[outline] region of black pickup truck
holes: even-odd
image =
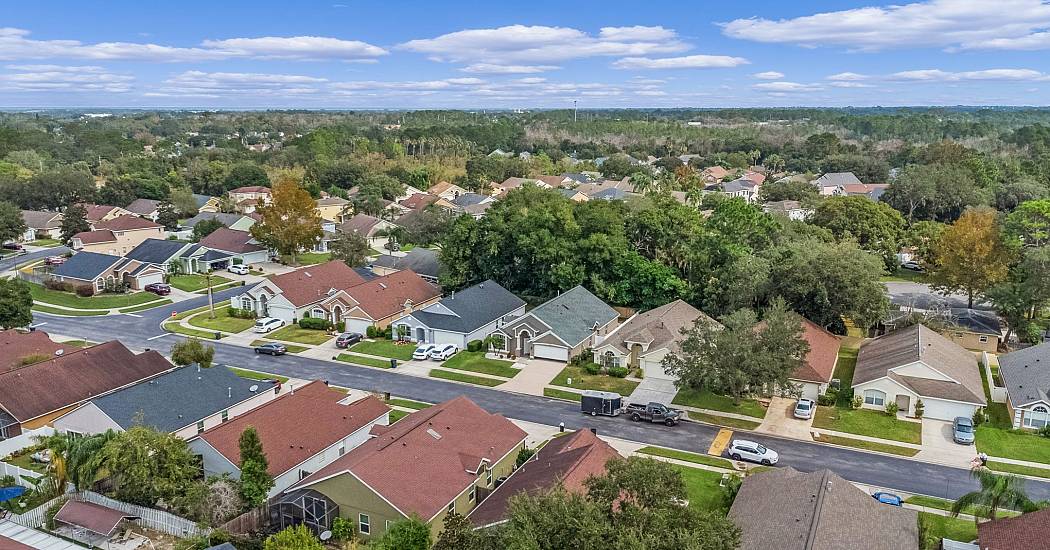
[[[682,412],[678,410],[671,409],[660,403],[654,402],[646,404],[630,404],[625,408],[624,412],[629,415],[630,419],[637,422],[643,420],[654,423],[662,423],[668,426],[673,426],[677,424],[681,418]]]

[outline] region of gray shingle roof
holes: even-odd
[[[720,325],[701,311],[681,300],[676,300],[672,302],[636,315],[620,326],[602,342],[602,346],[611,345],[623,352],[628,353],[628,343],[647,343],[648,352],[666,348],[674,352],[680,352],[679,344],[684,338],[680,330],[692,328],[698,318],[702,318],[715,325]]]
[[[1000,373],[1007,388],[1009,398],[1014,406],[1022,406],[1037,401],[1042,401],[1050,403],[1050,342],[1045,342],[1041,344],[999,356]]]
[[[186,242],[158,239],[147,239],[127,253],[124,257],[147,263],[162,265],[166,263],[178,255],[183,248],[187,246]]]
[[[74,255],[65,262],[54,269],[53,274],[57,276],[67,277],[85,280],[92,280],[123,259],[117,256],[91,252],[83,251]]]
[[[440,308],[436,306],[431,306],[423,310],[415,312],[411,315],[430,328],[465,333],[469,333],[523,306],[525,302],[491,279],[444,297],[438,304],[452,311],[453,314],[436,313]]]
[[[192,194],[197,207],[199,208],[205,205],[212,197],[208,195],[198,194]]]
[[[627,197],[627,193],[621,189],[611,188],[592,193],[589,198],[596,200],[621,200]]]
[[[839,173],[826,173],[822,175],[813,182],[813,184],[821,187],[826,186],[832,186],[863,183],[851,172],[843,172]]]
[[[458,206],[467,206],[479,204],[489,198],[485,195],[474,193],[466,193],[455,198],[452,202]]]
[[[191,365],[183,367],[93,400],[94,404],[125,430],[141,420],[142,425],[153,427],[162,432],[171,432],[193,424],[271,388],[271,384],[261,381],[241,378],[225,367],[219,366],[203,369]],[[249,391],[254,385],[258,391]]]
[[[880,503],[839,476],[826,469],[804,474],[790,467],[782,467],[746,477],[728,515],[741,530],[740,550],[836,550],[858,547],[858,541],[863,540],[862,547],[882,550],[918,548],[917,512]]]
[[[229,227],[244,217],[240,214],[213,212],[202,212],[185,221],[184,225],[191,228],[201,221],[214,219],[226,226]]]
[[[418,274],[436,278],[439,276],[440,268],[439,254],[435,251],[427,248],[418,247],[412,249],[404,256],[394,256],[385,254],[377,258],[372,264],[375,265],[400,270],[412,270]]]
[[[577,286],[569,290],[531,310],[531,314],[549,326],[554,334],[572,346],[576,346],[591,335],[595,324],[602,326],[619,317],[617,312],[582,286]]]
[[[994,312],[964,308],[951,308],[951,321],[960,327],[972,333],[994,335],[1001,338],[1002,334],[999,320]]]

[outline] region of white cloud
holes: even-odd
[[[475,63],[459,69],[463,72],[481,74],[529,74],[540,73],[560,69],[561,67],[554,65],[508,65],[485,63]]]
[[[757,90],[780,93],[791,92],[805,92],[814,91],[822,89],[821,85],[813,84],[806,84],[784,81],[779,81],[775,82],[766,82],[754,84],[752,87]]]
[[[950,72],[937,69],[904,71],[891,74],[886,78],[890,80],[907,81],[1024,81],[1047,80],[1049,76],[1039,71],[1028,69],[991,69],[974,71]]]
[[[851,72],[843,72],[835,74],[826,77],[827,80],[836,81],[858,81],[866,79],[870,77],[867,75]]]
[[[850,81],[832,81],[829,85],[833,87],[840,88],[869,88],[874,86],[860,82]]]
[[[428,55],[433,60],[445,62],[465,62],[475,64],[501,64],[512,62],[530,65],[599,56],[638,56],[685,51],[689,46],[678,40],[674,31],[661,27],[604,27],[596,36],[573,28],[541,26],[511,25],[497,28],[462,30],[427,39],[412,40],[402,44],[400,48]]]
[[[684,69],[707,68],[724,68],[737,66],[750,63],[747,59],[739,57],[712,55],[692,55],[679,57],[663,58],[629,57],[617,60],[611,66],[618,69]]]
[[[134,77],[111,72],[107,69],[97,66],[26,65],[8,65],[6,69],[23,72],[0,73],[0,90],[21,92],[41,92],[56,91],[124,93],[130,91]]]
[[[266,59],[371,59],[388,54],[387,50],[364,42],[327,37],[309,36],[299,36],[297,37],[278,37],[238,38],[219,40],[206,40],[201,44],[206,47],[228,52],[233,56],[255,57]]]
[[[873,6],[823,13],[789,19],[772,20],[763,18],[739,19],[722,24],[724,34],[733,38],[770,43],[790,43],[805,46],[844,46],[851,49],[870,51],[886,49],[916,47],[937,47],[965,49],[1042,49],[1050,47],[1050,35],[1046,32],[1050,24],[1050,5],[1040,0],[931,0],[924,2],[878,7]]]
[[[780,72],[774,71],[767,71],[756,73],[752,75],[755,78],[765,80],[775,80],[783,78],[785,74]]]

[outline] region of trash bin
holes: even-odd
[[[392,369],[396,369],[397,365],[397,359],[391,359],[390,361],[391,367]]]
[[[216,340],[220,340],[221,338],[221,333],[217,331],[214,334],[214,339]]]

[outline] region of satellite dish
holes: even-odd
[[[249,391],[254,393],[258,391],[259,387],[258,385],[253,385],[249,387]]]
[[[331,531],[327,530],[321,533],[319,537],[321,541],[327,541],[331,539],[333,535]]]

